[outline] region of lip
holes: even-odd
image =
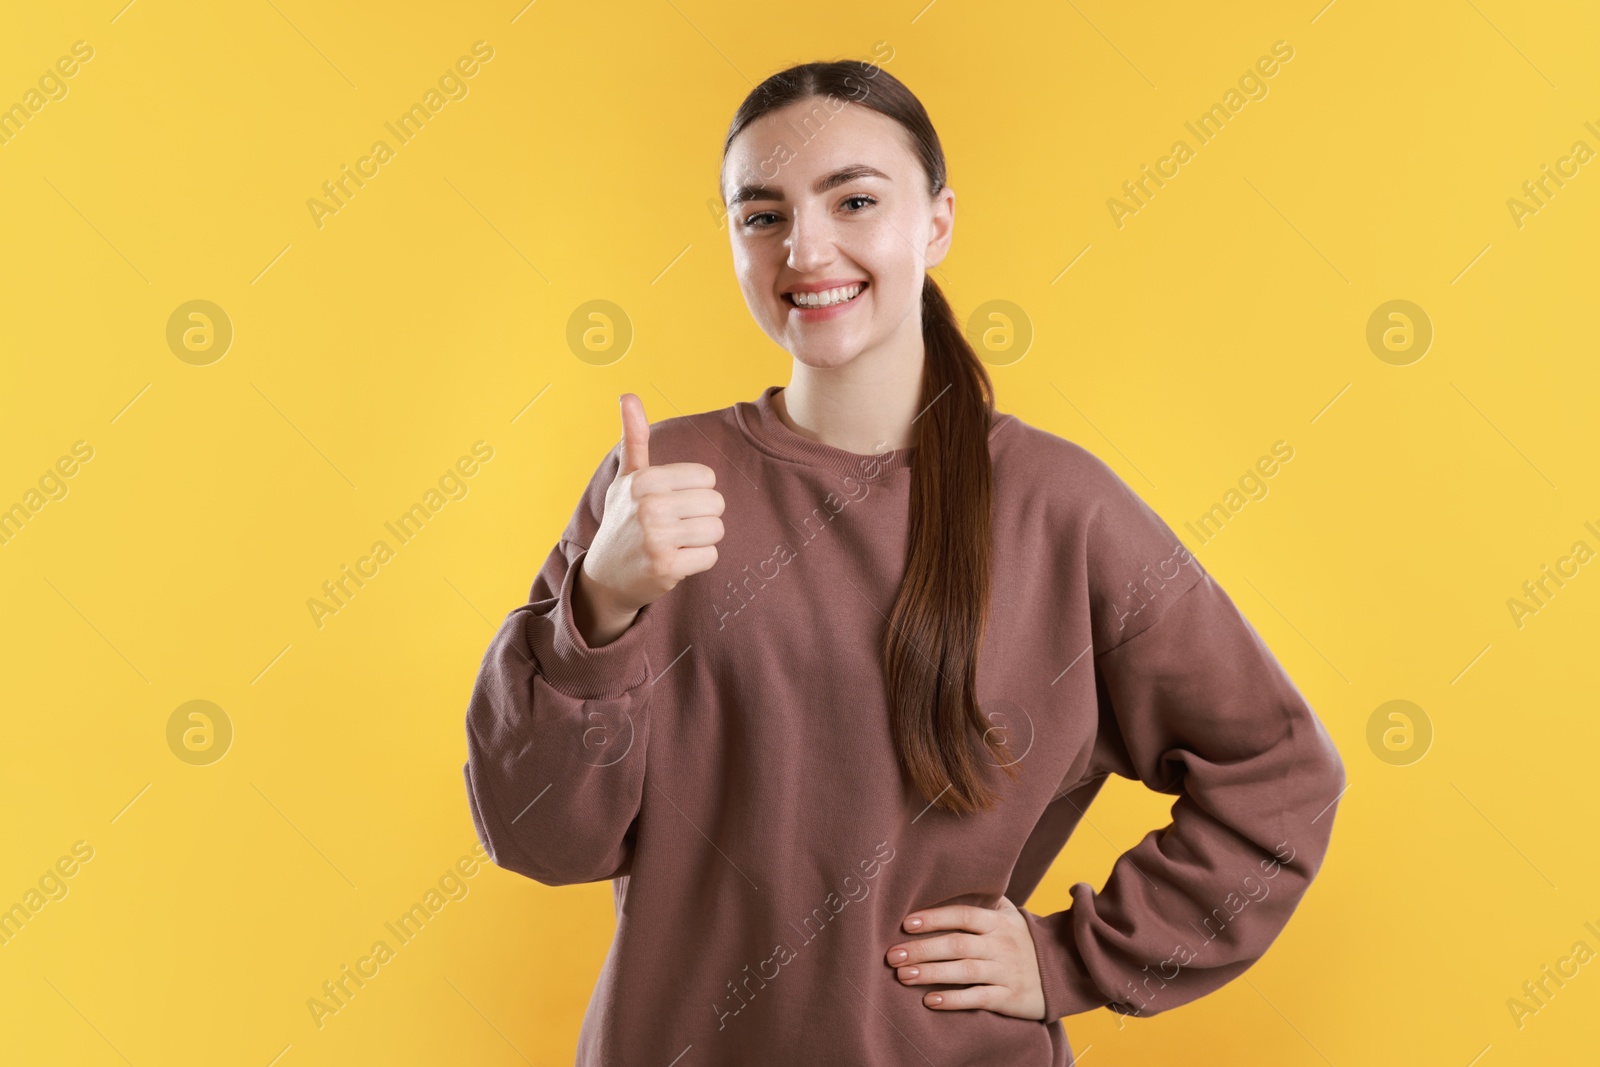
[[[800,322],[808,324],[829,321],[848,313],[866,294],[870,287],[870,282],[861,282],[863,289],[857,296],[846,302],[819,308],[802,308],[785,299],[789,315]],[[822,290],[839,287],[838,283],[826,283],[821,286]],[[856,280],[845,280],[842,285],[856,284]],[[818,289],[806,288],[792,291],[821,291]]]

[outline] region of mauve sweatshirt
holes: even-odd
[[[962,817],[932,806],[898,770],[878,649],[905,567],[912,448],[862,456],[802,437],[777,416],[770,386],[755,401],[651,425],[649,460],[707,464],[726,503],[717,563],[641,610],[627,632],[593,649],[573,624],[572,585],[599,525],[621,445],[606,454],[522,605],[507,615],[485,654],[468,703],[465,781],[474,829],[497,865],[550,886],[612,880],[617,928],[579,1032],[578,1065],[809,1065],[1066,1067],[1074,1058],[1060,1019],[1101,1007],[1126,1015],[1152,1015],[1196,999],[1243,973],[1279,935],[1323,862],[1345,777],[1342,761],[1323,726],[1241,611],[1161,518],[1109,467],[1084,448],[998,411],[989,436],[994,482],[991,610],[977,674],[978,704],[1014,753],[1016,782],[976,746],[1000,804]],[[1027,918],[1046,1002],[1042,1020],[924,1006],[927,992],[962,986],[903,984],[885,958],[890,945],[916,939],[901,924],[917,908],[1026,902],[1110,774],[1174,797],[1170,820],[1120,856],[1098,892],[1083,881]]]

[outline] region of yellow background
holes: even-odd
[[[551,889],[489,865],[320,1029],[306,1004],[476,845],[461,774],[466,699],[490,635],[526,592],[600,457],[618,439],[617,394],[637,391],[653,420],[722,407],[788,381],[790,359],[749,318],[714,204],[721,142],[735,107],[757,81],[794,61],[875,57],[923,98],[948,152],[959,223],[951,256],[934,273],[964,320],[988,300],[1012,303],[1034,333],[1027,354],[989,350],[1001,408],[1099,453],[1174,526],[1241,606],[1329,727],[1350,775],[1325,869],[1280,939],[1241,979],[1183,1008],[1140,1021],[1097,1011],[1065,1020],[1075,1048],[1106,1064],[1207,1063],[1533,1065],[1593,1058],[1600,964],[1591,961],[1519,1029],[1506,1002],[1600,927],[1593,793],[1599,564],[1589,563],[1519,628],[1506,603],[1581,540],[1599,549],[1594,292],[1600,161],[1591,161],[1519,228],[1506,202],[1600,125],[1599,16],[1581,3],[1112,4],[755,6],[729,2],[331,5],[285,0],[222,4],[107,1],[13,6],[0,39],[0,106],[19,100],[80,39],[95,53],[0,151],[6,254],[0,258],[0,507],[19,502],[78,440],[94,454],[0,551],[6,662],[0,907],[20,901],[78,840],[94,854],[0,951],[0,1062],[99,1064],[571,1063],[580,1018],[614,927],[608,883]],[[1057,911],[1075,880],[1100,886],[1117,854],[1167,819],[1169,799],[1114,781],[1029,905]],[[495,53],[427,126],[319,228],[306,205],[480,39]],[[494,458],[335,615],[315,624],[307,604],[481,439]],[[1415,302],[1436,331],[1423,359],[1395,367],[1367,347],[1367,319],[1392,298]],[[235,333],[223,359],[196,367],[167,346],[168,318],[195,298],[221,306]],[[194,767],[168,746],[173,710],[197,698],[221,707],[234,733],[224,759]],[[1418,704],[1435,734],[1424,759],[1394,766],[1367,742],[1373,711],[1395,698]],[[1183,130],[1282,39],[1295,54],[1210,145]],[[1281,439],[1295,455],[1209,544],[1186,529]],[[566,341],[573,310],[596,298],[618,304],[634,331],[629,351],[582,359]],[[1106,203],[1182,137],[1197,154],[1120,229]]]

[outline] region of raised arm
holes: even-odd
[[[640,807],[648,737],[651,669],[645,649],[654,607],[646,604],[620,636],[597,648],[589,646],[575,619],[575,582],[602,517],[606,491],[618,469],[620,445],[603,459],[566,529],[536,577],[527,604],[512,610],[492,639],[473,688],[466,717],[468,757],[463,769],[471,812],[478,836],[497,865],[552,886],[608,879],[626,873],[632,850],[631,829]]]
[[[463,769],[476,832],[497,864],[550,885],[611,879],[628,872],[644,780],[654,678],[647,651],[659,622],[656,602],[688,577],[713,567],[724,530],[720,516],[724,507],[713,467],[692,460],[650,465],[650,427],[640,398],[631,393],[621,396],[622,440],[598,466],[562,538],[550,553],[525,604],[508,615],[484,657],[467,712],[468,759]]]

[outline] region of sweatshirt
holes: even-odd
[[[576,1064],[745,1065],[1065,1066],[1074,1060],[1061,1020],[1093,1009],[1152,1016],[1216,990],[1263,956],[1305,894],[1326,854],[1345,769],[1323,725],[1235,603],[1164,522],[1112,469],[1083,447],[997,411],[988,434],[993,474],[991,609],[977,669],[977,703],[1012,751],[1017,780],[975,746],[1000,803],[987,812],[958,815],[933,806],[898,768],[878,650],[905,568],[913,447],[862,456],[799,435],[776,414],[771,385],[755,401],[651,425],[649,461],[707,464],[726,503],[716,563],[643,608],[618,638],[592,649],[573,623],[573,582],[598,530],[621,444],[607,452],[533,583],[527,603],[509,612],[488,647],[469,698],[464,778],[475,832],[496,865],[549,886],[612,881],[616,931],[580,1027]],[[994,909],[1003,895],[1022,909],[1110,774],[1174,797],[1170,820],[1120,856],[1098,891],[1085,881],[1023,913],[1036,955],[1045,1005],[1043,1019],[925,1006],[927,993],[963,985],[902,983],[886,958],[890,946],[917,939],[901,925],[912,911],[955,903]]]

